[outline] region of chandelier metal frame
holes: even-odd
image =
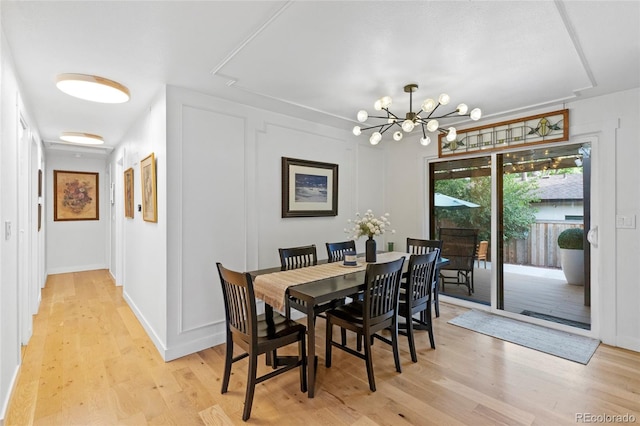
[[[450,99],[448,95],[444,93],[440,95],[437,102],[430,98],[425,100],[421,105],[421,109],[417,112],[413,112],[413,93],[418,89],[418,85],[416,83],[404,85],[404,92],[409,93],[409,110],[405,115],[404,120],[389,110],[393,100],[387,95],[377,100],[374,105],[374,110],[386,112],[386,116],[371,116],[364,110],[360,110],[357,115],[358,121],[364,123],[368,118],[383,119],[387,122],[364,127],[356,126],[352,130],[356,136],[367,130],[379,129],[370,136],[370,143],[375,146],[380,142],[383,134],[394,126],[398,126],[402,131],[396,131],[393,136],[394,140],[398,141],[403,138],[403,133],[411,133],[417,125],[421,126],[422,133],[421,144],[426,146],[430,144],[431,138],[427,135],[427,131],[446,134],[447,140],[451,141],[455,140],[457,133],[454,127],[442,128],[438,120],[454,117],[469,117],[475,121],[479,120],[482,114],[480,109],[476,108],[468,112],[469,108],[466,104],[461,103],[451,112],[435,115],[438,108],[449,103]],[[421,116],[424,113],[428,115]]]

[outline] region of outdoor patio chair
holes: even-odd
[[[449,264],[445,265],[440,268],[440,280],[442,284],[442,291],[445,292],[445,284],[450,284],[463,285],[467,287],[469,297],[474,291],[473,272],[476,253],[477,238],[478,230],[465,228],[440,228],[440,238],[443,242],[441,257],[449,259]],[[450,272],[454,272],[453,276]]]

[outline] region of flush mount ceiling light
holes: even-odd
[[[389,110],[393,100],[387,95],[374,102],[374,110],[387,112],[385,116],[369,116],[366,110],[360,110],[357,114],[358,121],[364,123],[370,118],[382,119],[384,122],[367,127],[354,126],[353,131],[354,135],[359,135],[365,130],[378,129],[371,134],[369,141],[372,145],[376,145],[381,141],[383,133],[396,125],[400,130],[393,133],[393,140],[400,141],[406,133],[412,132],[416,126],[421,126],[423,136],[420,140],[421,144],[425,146],[430,144],[431,138],[427,135],[427,131],[445,133],[449,142],[455,140],[457,135],[455,127],[442,128],[438,120],[463,116],[467,116],[476,121],[480,119],[482,114],[480,108],[475,108],[468,113],[469,107],[461,102],[454,111],[438,115],[434,114],[440,106],[447,105],[450,101],[449,95],[443,93],[439,96],[438,101],[428,98],[421,105],[421,109],[417,112],[412,111],[412,95],[418,88],[418,84],[409,84],[404,87],[404,92],[409,93],[409,111],[405,115],[404,120]]]
[[[100,145],[104,143],[102,136],[87,133],[75,132],[62,132],[60,136],[61,140],[71,143],[87,145]]]
[[[121,84],[111,80],[97,76],[80,74],[74,74],[66,73],[57,76],[56,85],[61,91],[75,97],[91,101],[103,103],[122,103],[127,102],[130,98],[129,90]]]

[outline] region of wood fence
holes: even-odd
[[[560,255],[557,240],[559,234],[566,229],[571,228],[583,228],[583,224],[579,223],[573,223],[562,221],[540,221],[531,225],[529,234],[527,239],[510,240],[504,243],[504,263],[526,265],[542,267],[561,268]]]

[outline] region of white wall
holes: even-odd
[[[253,108],[176,87],[168,87],[166,94],[166,122],[162,117],[164,97],[160,97],[151,107],[150,113],[140,119],[111,157],[111,163],[124,156],[124,169],[134,166],[136,185],[136,205],[139,204],[139,160],[154,150],[158,161],[158,225],[142,222],[138,211],[134,219],[126,219],[123,236],[125,243],[125,297],[153,340],[164,359],[169,360],[224,342],[224,310],[215,263],[220,262],[233,269],[248,270],[279,265],[277,247],[316,243],[320,259],[326,257],[324,242],[347,239],[344,229],[357,210],[376,209],[382,215],[384,203],[384,150],[358,145],[350,133]],[[339,215],[335,217],[281,219],[281,160],[284,156],[339,164]],[[166,127],[166,152],[161,145]]]
[[[18,310],[18,247],[17,240],[18,206],[17,202],[18,172],[18,157],[17,134],[18,113],[17,102],[18,88],[4,34],[0,32],[1,41],[0,88],[0,132],[1,137],[0,146],[0,303],[0,371],[0,413],[3,418],[20,362],[19,321]],[[5,236],[5,226],[8,222],[11,227],[11,236]]]
[[[166,96],[163,89],[152,102],[144,116],[140,117],[124,137],[122,142],[109,158],[109,167],[113,170],[118,170],[117,163],[122,158],[122,170],[134,169],[134,218],[123,218],[122,235],[115,235],[114,241],[118,247],[115,254],[123,259],[122,276],[123,296],[130,306],[161,354],[166,353],[167,337],[167,228],[169,221],[167,214],[167,184],[166,115]],[[143,221],[142,214],[138,209],[142,198],[140,162],[153,152],[156,160],[157,180],[158,219],[157,223]],[[116,178],[116,197],[123,197],[122,176]],[[125,209],[121,208],[114,213],[122,216]],[[117,227],[112,227],[112,232],[116,232]],[[122,245],[118,244],[118,239],[122,239]],[[123,253],[117,253],[121,246]]]
[[[47,157],[47,164],[45,172],[47,184],[45,188],[47,203],[45,219],[47,227],[46,255],[47,261],[47,274],[54,274],[78,271],[101,269],[106,269],[108,265],[107,249],[108,245],[109,206],[110,202],[106,163],[106,156],[93,158],[83,155],[78,158],[69,153],[60,153],[50,151]],[[54,221],[53,170],[91,172],[99,172],[99,220],[65,221]]]
[[[593,334],[605,343],[640,351],[640,268],[639,262],[628,260],[640,258],[640,229],[615,229],[615,214],[630,215],[640,215],[640,193],[638,189],[640,154],[640,120],[640,90],[636,89],[602,97],[568,103],[571,142],[594,141],[593,148],[594,157],[592,179],[592,194],[596,194],[592,206],[592,225],[599,228],[599,245],[592,248],[593,269],[592,284],[592,296]],[[437,157],[437,144],[433,143],[427,147],[422,147],[418,142],[405,138],[402,143],[387,143],[387,179],[388,208],[395,221],[394,226],[398,232],[395,240],[402,242],[409,236],[424,237],[428,236],[426,198],[427,189],[422,183],[428,173],[426,166],[427,160]],[[563,104],[542,110],[519,115],[529,115],[563,108]],[[487,124],[492,121],[487,120],[480,124]]]
[[[28,342],[32,329],[32,315],[36,313],[40,303],[40,288],[44,281],[44,227],[37,233],[37,201],[44,201],[44,197],[38,200],[37,193],[38,168],[44,164],[42,144],[27,109],[21,102],[19,82],[15,74],[13,60],[0,27],[0,231],[0,419],[4,418],[12,389],[16,379],[21,361],[21,338]],[[19,213],[19,198],[25,202],[23,212]],[[19,250],[19,238],[24,246],[22,259]],[[21,199],[18,192],[21,182],[24,190]],[[6,234],[6,224],[10,224],[10,234]],[[22,276],[19,275],[19,265],[23,265]],[[21,116],[26,129],[19,125]]]

